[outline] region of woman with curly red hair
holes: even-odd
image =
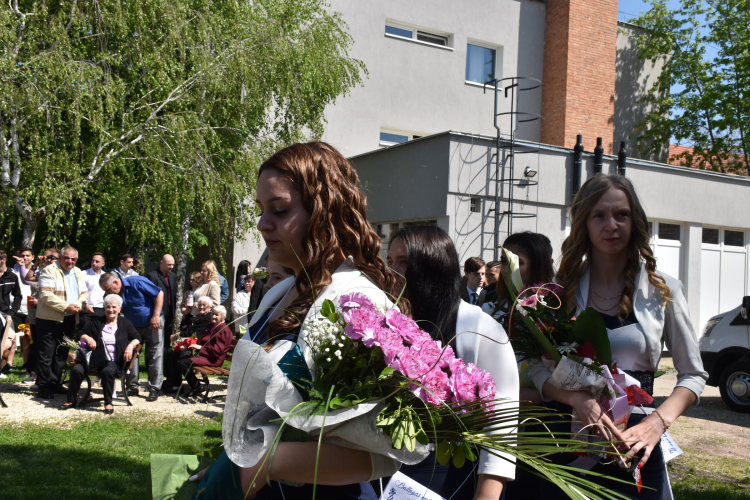
[[[294,144],[278,152],[260,166],[256,201],[261,213],[257,226],[268,248],[269,259],[293,270],[296,275],[281,282],[268,291],[248,327],[245,339],[264,345],[270,358],[279,365],[312,365],[313,361],[299,333],[307,317],[314,317],[325,299],[336,301],[341,294],[356,292],[365,293],[378,307],[391,307],[399,293],[396,283],[386,264],[379,255],[381,241],[366,219],[366,199],[359,189],[359,180],[354,168],[341,154],[327,143]],[[190,480],[202,480],[194,498],[311,498],[313,481],[317,483],[317,498],[358,499],[375,499],[374,491],[367,481],[393,474],[400,463],[386,456],[340,446],[323,441],[318,453],[318,442],[281,442],[273,451],[273,458],[266,460],[251,456],[243,445],[253,438],[250,430],[247,435],[230,435],[228,420],[234,420],[224,415],[225,452],[215,464]],[[398,305],[402,312],[408,312],[408,303],[401,301]],[[297,487],[283,485],[275,480],[297,483]],[[233,386],[230,378],[229,392],[244,390]],[[238,352],[243,346],[238,345],[233,363],[234,371]],[[286,361],[296,355],[297,363]],[[267,479],[271,479],[271,486],[265,488]],[[227,407],[231,406],[232,398],[228,397]]]
[[[664,490],[665,468],[660,443],[662,434],[689,407],[698,402],[708,376],[703,368],[695,334],[681,282],[657,270],[655,258],[649,244],[649,223],[631,182],[623,176],[596,174],[583,185],[573,201],[571,232],[563,244],[561,261],[555,281],[564,287],[563,300],[566,305],[578,309],[593,308],[600,313],[606,325],[614,359],[618,367],[640,381],[642,388],[651,395],[664,344],[670,350],[677,373],[677,383],[671,395],[657,407],[645,405],[634,407],[625,431],[620,432],[588,391],[567,391],[554,386],[549,382],[550,372],[537,362],[532,369],[534,382],[544,400],[558,402],[563,413],[570,413],[572,407],[582,424],[589,427],[602,438],[626,442],[623,446],[641,471],[644,489],[638,492],[631,473],[612,462],[588,464],[593,472],[620,479],[623,483],[597,477],[597,481],[630,498],[661,499]],[[549,483],[544,484],[556,491],[546,491],[540,496],[545,499],[565,497],[564,493]]]

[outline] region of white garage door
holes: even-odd
[[[676,279],[681,279],[681,248],[682,226],[679,224],[654,221],[650,223],[651,227],[651,247],[657,262],[657,270],[666,274]]]
[[[748,265],[747,236],[745,232],[736,230],[704,227],[702,236],[701,263],[701,270],[700,325],[696,325],[700,337],[706,321],[715,315],[734,308],[740,305],[742,297],[747,294]]]

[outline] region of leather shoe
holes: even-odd
[[[151,389],[149,392],[148,396],[146,399],[147,402],[153,402],[157,400],[160,392],[155,389]]]
[[[60,410],[64,410],[75,409],[77,406],[77,401],[76,403],[75,401],[70,404],[64,404],[59,407]],[[67,402],[65,403],[69,403],[71,402]]]
[[[104,410],[104,414],[110,415],[114,413],[114,408],[108,409],[105,408]]]
[[[196,397],[200,395],[204,390],[204,386],[202,384],[198,384],[196,387],[192,388],[192,389],[187,395],[187,397]]]
[[[55,396],[54,393],[50,392],[38,392],[37,397],[41,398],[42,399],[54,399]]]
[[[127,389],[127,395],[130,396],[138,396],[139,392],[139,389],[137,388],[131,388]]]

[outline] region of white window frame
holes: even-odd
[[[750,231],[739,228],[723,227],[719,227],[711,225],[705,225],[701,227],[719,230],[719,244],[701,243],[701,249],[708,249],[720,251],[720,256],[723,263],[723,255],[725,252],[745,254],[746,270],[746,274],[744,278],[744,294],[750,294]],[[724,242],[725,230],[740,232],[744,233],[744,246],[738,246],[726,245]]]
[[[406,136],[407,138],[407,142],[414,140],[415,134],[418,139],[430,134],[415,132],[410,132],[402,130],[386,128],[381,128],[378,134],[385,133]],[[379,145],[385,147],[397,145],[402,143],[387,141],[380,140],[379,136]]]
[[[407,23],[386,18],[384,26],[384,37],[391,38],[410,42],[436,48],[450,51],[454,51],[454,37],[452,33]],[[446,46],[444,46],[416,39],[419,31],[429,35],[434,35],[446,38]],[[387,33],[385,33],[385,26],[389,26],[401,29],[412,31],[412,37],[408,38],[403,36]]]
[[[683,248],[683,244],[685,236],[685,226],[682,222],[665,220],[650,220],[652,227],[652,232],[649,240],[649,244],[655,256],[657,246],[666,246],[679,248],[680,261],[679,265],[680,275],[680,279],[685,276],[686,270],[684,269],[685,263]],[[680,226],[680,240],[660,239],[658,236],[658,227],[660,223]],[[673,277],[676,279],[679,277]]]
[[[495,50],[495,79],[498,80],[502,79],[503,46],[471,38],[467,38],[467,49],[466,58],[468,58],[468,45],[473,45],[489,49]],[[489,88],[494,89],[495,85],[484,84],[467,80],[465,80],[465,85],[474,86],[480,88]],[[464,72],[465,70],[465,64],[464,66]]]
[[[480,197],[470,197],[469,200],[469,212],[470,214],[475,213],[480,214],[483,212],[482,207],[482,198]],[[473,205],[475,205],[477,209],[473,211]]]

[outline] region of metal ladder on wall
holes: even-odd
[[[515,211],[514,205],[519,202],[513,198],[514,187],[526,187],[539,185],[537,181],[525,176],[518,178],[514,177],[516,155],[538,153],[539,149],[517,143],[516,128],[519,123],[541,120],[541,115],[516,109],[516,94],[522,92],[533,90],[542,86],[541,81],[528,77],[516,76],[492,80],[484,83],[484,92],[490,85],[494,90],[494,127],[496,131],[496,141],[494,153],[489,162],[491,166],[494,160],[494,173],[495,193],[494,208],[489,210],[494,212],[494,241],[493,260],[499,260],[501,218],[507,218],[507,235],[513,234],[513,220],[520,218],[537,218],[537,213]],[[510,111],[498,113],[498,104],[502,92],[504,100],[510,96],[511,102]],[[499,121],[504,119],[510,122],[510,133],[502,136]],[[505,210],[501,210],[501,204],[505,204]]]

